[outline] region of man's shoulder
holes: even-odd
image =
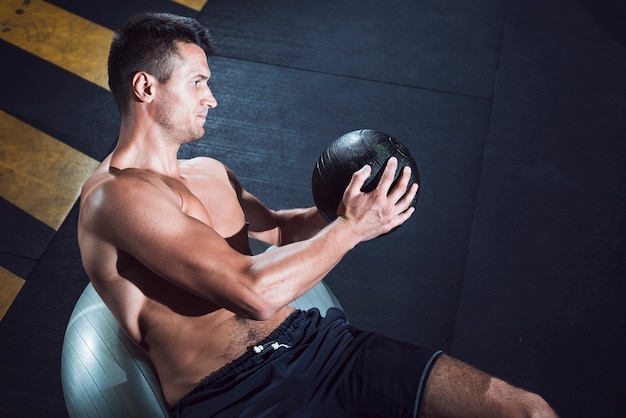
[[[84,184],[82,192],[84,198],[97,191],[101,192],[127,192],[133,188],[143,188],[147,185],[155,185],[162,182],[161,176],[146,170],[131,168],[121,170],[117,169],[99,168],[87,180]]]
[[[146,170],[131,168],[121,170],[106,168],[102,170],[98,169],[84,184],[81,193],[81,212],[99,211],[105,208],[112,209],[116,212],[128,210],[132,208],[138,208],[149,201],[163,201],[163,199],[171,200],[179,205],[180,196],[174,191],[175,187],[168,183],[169,179],[165,176]]]
[[[179,160],[179,167],[182,169],[193,169],[205,171],[206,170],[224,170],[225,166],[222,162],[210,157],[196,157],[191,159]]]

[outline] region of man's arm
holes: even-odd
[[[389,192],[397,162],[391,162],[377,189],[369,194],[359,191],[370,172],[366,167],[355,174],[344,196],[344,208],[338,219],[325,227],[312,238],[252,257],[243,255],[232,249],[223,238],[207,225],[181,211],[179,201],[164,188],[130,176],[118,178],[104,185],[86,204],[83,213],[90,219],[84,219],[85,230],[133,257],[157,275],[224,308],[253,319],[266,319],[311,288],[333,268],[347,252],[360,242],[368,240],[387,232],[406,221],[414,211],[409,205],[416,192],[416,185],[403,197],[410,176],[405,172],[397,187]]]
[[[279,210],[275,211],[268,208],[261,201],[242,186],[233,172],[226,167],[229,179],[236,192],[249,225],[250,235],[257,239],[279,246],[308,239],[312,237],[328,224],[322,217],[316,207]]]

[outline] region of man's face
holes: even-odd
[[[156,121],[163,129],[166,139],[179,144],[193,141],[201,138],[205,134],[204,125],[209,108],[215,107],[217,103],[208,85],[208,81],[211,74],[204,51],[198,45],[187,43],[178,43],[180,57],[177,62],[169,80],[162,84],[158,84],[158,93],[155,100],[156,108]]]

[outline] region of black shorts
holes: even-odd
[[[362,331],[348,325],[342,310],[331,308],[323,318],[317,309],[295,312],[264,340],[237,359],[203,381],[172,408],[172,416],[189,418],[194,417],[273,417],[417,417],[425,384],[433,364],[441,353],[369,332]]]

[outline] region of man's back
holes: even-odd
[[[144,204],[176,207],[187,216],[209,226],[229,242],[234,249],[244,254],[248,253],[246,221],[235,190],[223,165],[211,159],[196,159],[180,164],[180,180],[143,170],[111,168],[109,157],[84,185],[81,201],[81,213],[78,226],[80,247],[84,265],[95,287],[129,336],[148,353],[159,375],[166,399],[171,405],[189,391],[203,378],[244,353],[248,347],[266,336],[284,320],[292,310],[286,306],[267,321],[248,320],[207,300],[185,290],[155,273],[109,238],[113,225],[103,223],[111,220],[143,215]],[[150,204],[142,201],[146,189],[150,195]],[[154,219],[154,227],[164,221]],[[104,210],[109,216],[101,216]]]

